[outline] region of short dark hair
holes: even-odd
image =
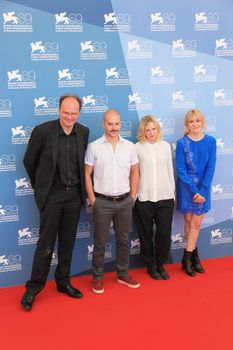
[[[79,104],[80,108],[79,106],[79,111],[80,111],[82,106],[82,102],[81,98],[77,95],[73,94],[65,94],[61,96],[59,100],[59,108],[61,108],[62,103],[66,98],[71,97],[75,99],[76,99]]]

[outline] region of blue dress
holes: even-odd
[[[177,184],[177,208],[183,214],[191,212],[200,215],[208,212],[210,208],[211,192],[211,184],[214,173],[216,161],[216,140],[212,136],[206,135],[199,141],[193,141],[187,135],[177,141],[176,154],[176,166],[178,175]],[[197,193],[198,193],[205,197],[206,201],[203,204],[193,203],[192,198]]]

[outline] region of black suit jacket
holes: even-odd
[[[58,154],[58,143],[60,119],[57,120],[49,121],[39,125],[34,128],[25,153],[23,161],[33,188],[37,205],[40,210],[44,207],[47,197],[52,185],[56,169]],[[78,158],[80,173],[80,180],[81,200],[84,207],[86,203],[85,185],[84,164],[84,158],[88,140],[89,133],[89,129],[81,124],[77,123],[77,140],[76,138],[78,153]]]

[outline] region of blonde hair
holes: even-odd
[[[158,134],[157,141],[161,140],[163,137],[161,126],[158,120],[154,117],[150,115],[147,115],[143,117],[140,122],[137,134],[137,139],[138,137],[139,142],[144,142],[147,140],[145,136],[146,130],[147,125],[152,122],[154,124],[158,131]]]
[[[188,124],[191,119],[193,119],[193,115],[201,120],[202,127],[204,131],[206,128],[206,123],[205,118],[201,111],[197,109],[193,109],[191,110],[190,110],[186,113],[184,121],[184,126],[185,130],[184,135],[187,135],[189,133]]]

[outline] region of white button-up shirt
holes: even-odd
[[[142,143],[139,142],[135,145],[137,152],[139,160],[139,164],[140,178],[138,190],[138,197],[140,201],[147,201],[158,202],[156,201],[171,199],[175,197],[175,186],[173,168],[170,143],[162,140],[152,144],[146,141]]]
[[[102,137],[88,144],[88,145],[85,157],[85,164],[93,166],[94,176],[94,191],[105,195],[114,196],[126,193],[130,191],[130,183],[129,179],[131,166],[137,164],[138,162],[137,152],[133,143],[119,136],[119,141],[117,144],[115,152],[110,142],[107,141],[107,140],[104,134]]]

